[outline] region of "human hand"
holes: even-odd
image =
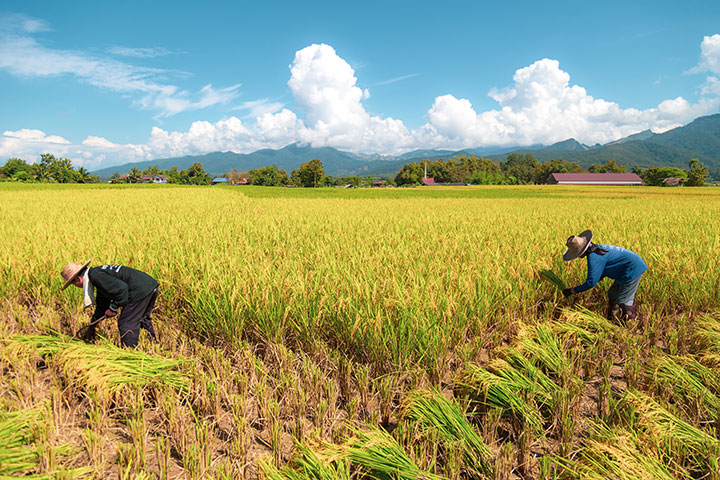
[[[572,289],[573,288],[567,288],[563,290],[562,291],[562,292],[565,298],[567,298],[575,293],[574,292]]]
[[[96,326],[94,325],[88,325],[88,326],[82,337],[84,341],[90,343],[94,343],[96,339]]]
[[[115,316],[118,315],[118,312],[108,308],[105,312],[104,316],[107,318],[110,318]]]

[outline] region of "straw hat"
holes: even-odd
[[[92,259],[88,259],[84,264],[80,264],[72,262],[69,263],[62,269],[61,274],[65,281],[64,285],[62,286],[62,290],[66,289],[74,280],[83,269],[87,267],[90,263]]]
[[[566,244],[567,248],[563,255],[563,261],[571,261],[581,256],[587,249],[593,236],[592,230],[586,230],[578,235],[572,236],[567,239]]]

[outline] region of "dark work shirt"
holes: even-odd
[[[121,307],[138,302],[153,292],[158,286],[158,282],[151,276],[141,271],[122,265],[104,265],[88,269],[88,276],[96,291],[96,308],[94,318],[100,318],[108,308],[116,311]]]

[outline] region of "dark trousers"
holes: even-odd
[[[134,348],[137,346],[141,327],[146,330],[149,334],[153,342],[157,341],[152,322],[151,315],[158,293],[158,287],[152,293],[139,301],[125,306],[117,319],[122,346]]]

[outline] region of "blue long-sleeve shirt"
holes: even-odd
[[[602,278],[607,277],[612,279],[621,284],[625,284],[629,283],[647,270],[648,268],[642,258],[637,254],[629,250],[613,245],[603,245],[597,244],[596,246],[608,251],[606,254],[591,253],[587,255],[587,278],[584,283],[574,288],[575,293],[582,292],[594,287]]]

